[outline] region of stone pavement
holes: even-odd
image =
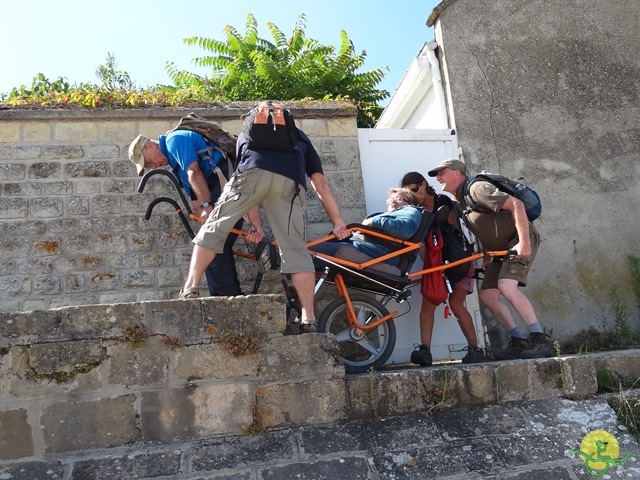
[[[583,448],[584,453],[594,453],[593,444],[595,440],[618,440],[620,454],[609,448],[612,459],[621,459],[629,453],[640,455],[640,444],[620,423],[606,396],[600,395],[586,400],[553,399],[492,405],[479,408],[458,408],[382,419],[356,420],[338,423],[269,430],[253,436],[219,436],[197,441],[168,444],[142,444],[51,458],[46,461],[0,464],[0,479],[25,480],[56,479],[72,480],[187,479],[265,480],[270,479],[431,479],[460,480],[464,479],[561,480],[592,478],[607,467],[606,479],[640,479],[640,459],[631,456],[617,465],[605,462],[591,465],[592,473],[587,472],[585,463],[571,450],[580,450],[583,439],[589,434],[591,448]],[[633,390],[629,399],[640,398]]]

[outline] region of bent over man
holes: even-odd
[[[487,267],[479,295],[481,301],[507,330],[510,336],[510,341],[507,347],[494,353],[496,359],[539,358],[553,356],[554,350],[551,339],[544,333],[529,299],[518,287],[526,285],[528,272],[538,250],[540,239],[538,232],[527,217],[523,203],[515,197],[501,191],[489,182],[477,181],[472,184],[469,194],[476,203],[484,208],[482,212],[471,211],[465,203],[464,189],[467,178],[465,164],[457,159],[446,159],[428,173],[430,177],[434,177],[441,184],[444,191],[453,194],[462,207],[467,226],[478,238],[486,251],[505,250],[510,249],[516,251],[516,259],[512,261],[494,259]],[[501,296],[506,299],[526,324],[530,335],[527,341],[514,322],[511,312],[507,305],[501,301]]]
[[[129,158],[136,166],[138,174],[142,177],[145,168],[153,169],[168,166],[172,168],[186,194],[192,201],[192,209],[203,221],[213,210],[213,206],[221,194],[220,178],[216,171],[217,166],[224,177],[229,179],[230,173],[227,159],[198,133],[186,130],[177,130],[165,135],[160,135],[157,141],[141,135],[137,136],[129,146]],[[234,296],[243,294],[239,282],[232,248],[238,236],[232,233],[226,240],[222,252],[205,270],[209,292],[213,296]],[[242,229],[242,219],[239,219],[234,228]]]

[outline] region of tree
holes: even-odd
[[[298,18],[291,37],[287,38],[277,26],[270,22],[266,23],[273,40],[269,41],[258,36],[258,23],[252,14],[248,14],[244,37],[232,26],[227,25],[224,30],[226,41],[197,37],[184,39],[186,45],[199,47],[212,54],[193,59],[193,63],[200,67],[211,68],[211,77],[205,77],[183,70],[178,70],[173,62],[166,63],[166,70],[178,88],[193,87],[207,91],[213,97],[232,101],[266,99],[295,100],[352,100],[358,108],[358,127],[373,127],[383,109],[378,103],[389,96],[389,91],[376,89],[386,73],[386,67],[360,72],[366,60],[366,50],[356,55],[354,46],[343,29],[340,33],[340,48],[324,45],[305,36],[305,17],[302,13]]]

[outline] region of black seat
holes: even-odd
[[[336,273],[341,273],[347,286],[382,293],[388,293],[388,288],[403,289],[410,281],[408,275],[419,253],[417,248],[399,256],[400,262],[397,267],[384,262],[380,262],[365,268],[357,270],[344,266],[335,264],[318,256],[314,257],[316,268],[320,270],[329,264],[330,272],[326,280],[332,281]],[[408,241],[412,243],[424,243],[426,235],[436,216],[421,207],[417,207],[421,214],[421,222],[419,228]],[[338,250],[336,257],[360,264],[373,260],[373,258],[353,248],[346,246]],[[367,240],[376,243],[384,243],[385,247],[391,246],[396,251],[406,247],[403,243],[396,242],[391,244],[389,240],[379,238],[368,234]],[[362,227],[363,232],[376,230],[369,227],[351,223],[350,228],[355,226]]]

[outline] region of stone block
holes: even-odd
[[[458,406],[459,396],[455,370],[447,368],[427,369],[429,370],[417,369],[407,372],[376,372],[346,377],[349,401],[348,406],[348,411],[350,418],[366,418],[390,416],[405,414],[412,412],[426,411],[436,408],[440,409]]]
[[[0,211],[4,213],[2,213],[2,219],[25,219],[28,215],[28,203],[27,199],[17,198],[8,198],[2,197],[0,200]]]
[[[31,461],[29,462],[13,463],[4,465],[0,465],[0,478],[15,480],[60,480],[64,478],[65,465],[59,461]]]
[[[587,356],[577,356],[573,357],[566,357],[559,360],[562,362],[562,374],[564,378],[563,388],[564,396],[568,398],[575,399],[591,397],[596,394],[598,390],[596,369],[592,361]]]
[[[65,142],[94,142],[97,138],[97,124],[85,121],[83,122],[58,122],[53,125],[53,135],[55,140]]]
[[[100,363],[102,359],[102,348],[101,341],[96,339],[89,340],[81,340],[51,343],[44,343],[31,345],[29,349],[29,365],[39,374],[52,374],[58,372],[72,372],[80,366],[93,365]]]
[[[108,305],[90,305],[63,307],[59,309],[65,334],[73,338],[123,338],[124,330],[128,325],[142,325],[143,310],[140,304],[130,303]]]
[[[26,167],[24,164],[14,163],[16,164],[9,163],[5,163],[0,166],[0,181],[8,181],[21,180],[25,178],[26,172]]]
[[[17,122],[10,122],[4,123],[4,122],[0,124],[0,138],[2,139],[2,143],[18,143],[20,140],[20,124]]]
[[[108,380],[111,385],[139,386],[166,383],[169,371],[170,355],[168,348],[164,346],[160,338],[147,338],[143,345],[137,346],[124,343],[113,344],[109,349],[110,365]]]
[[[29,208],[30,216],[34,218],[44,218],[61,217],[64,213],[64,203],[62,198],[48,197],[36,198],[38,197],[29,199]]]
[[[98,135],[98,139],[102,141],[125,142],[130,142],[136,135],[134,123],[129,121],[109,121],[107,122],[99,122],[97,125]]]
[[[23,126],[24,142],[48,144],[52,138],[52,126],[51,122],[25,122]]]
[[[532,400],[561,397],[564,389],[564,385],[567,383],[562,364],[557,358],[545,358],[543,359],[536,359],[529,362],[530,391]]]
[[[182,455],[177,451],[163,451],[165,452],[133,454],[117,457],[111,456],[104,458],[79,461],[74,464],[72,480],[93,479],[126,480],[138,478],[153,478],[160,477],[179,478],[181,471],[181,461]]]
[[[254,413],[256,424],[266,428],[293,425],[318,424],[343,420],[347,418],[346,409],[347,396],[344,379],[311,380],[298,382],[265,385],[257,389]]]
[[[33,435],[27,417],[27,410],[23,408],[12,410],[0,411],[0,460],[7,460],[33,456],[34,452]],[[3,477],[2,468],[0,465],[0,478],[14,478],[12,477]]]
[[[202,315],[206,328],[213,325],[219,332],[226,327],[232,328],[234,324],[241,320],[246,321],[260,331],[264,332],[265,338],[281,335],[286,330],[286,323],[285,314],[286,310],[285,299],[282,295],[249,295],[241,297],[211,297],[201,300],[202,306]]]
[[[141,433],[136,423],[137,413],[135,406],[135,395],[123,395],[110,398],[86,401],[78,401],[70,399],[53,403],[43,408],[41,419],[41,426],[43,430],[44,448],[45,453],[58,453],[89,449],[109,448],[122,445],[141,440]]]
[[[181,338],[188,344],[193,343],[203,336],[205,328],[202,318],[200,301],[188,300],[175,300],[170,302],[164,301],[152,301],[140,303],[141,313],[141,317],[149,330],[153,333],[161,333],[170,337]]]
[[[529,362],[525,361],[516,360],[502,362],[495,367],[495,377],[497,398],[498,402],[519,401],[531,400],[531,391],[529,377]]]
[[[339,350],[335,339],[322,334],[307,334],[303,335],[288,335],[271,339],[264,351],[259,374],[261,381],[284,381],[339,377],[343,377],[345,371],[339,360]]]
[[[607,373],[611,378],[614,384],[619,383],[629,386],[640,378],[640,350],[636,349],[616,352],[611,352],[604,354],[594,354],[593,359],[595,368],[598,373]]]
[[[13,345],[23,345],[36,344],[40,342],[47,342],[57,338],[61,338],[63,333],[63,320],[64,316],[63,311],[55,310],[45,310],[43,311],[21,312],[4,312],[0,320],[0,347],[3,342],[4,346]]]
[[[494,373],[494,369],[487,365],[473,365],[475,366],[463,367],[456,371],[456,380],[460,387],[457,391],[459,395],[459,404],[472,407],[475,406],[482,406],[492,404],[496,402],[496,378]]]
[[[40,158],[43,149],[39,146],[21,146],[15,148],[14,153],[14,160],[31,160]],[[34,166],[30,166],[30,170]]]
[[[191,382],[180,389],[165,389],[161,391],[143,392],[141,397],[141,423],[144,441],[169,441],[200,438],[218,434],[239,434],[253,422],[251,394],[253,390],[249,383],[236,382],[231,384],[217,385],[199,385]]]
[[[336,118],[327,120],[328,128],[328,132],[331,137],[357,137],[357,125],[356,121],[352,118]]]
[[[196,345],[186,346],[178,350],[175,371],[176,378],[185,380],[202,379],[221,379],[237,377],[256,377],[258,372],[258,366],[262,353],[254,353],[237,357],[230,354],[219,343],[210,345]]]
[[[305,118],[301,119],[297,119],[295,120],[298,127],[302,129],[312,140],[317,137],[326,137],[328,134],[327,121],[323,119],[308,119]]]

